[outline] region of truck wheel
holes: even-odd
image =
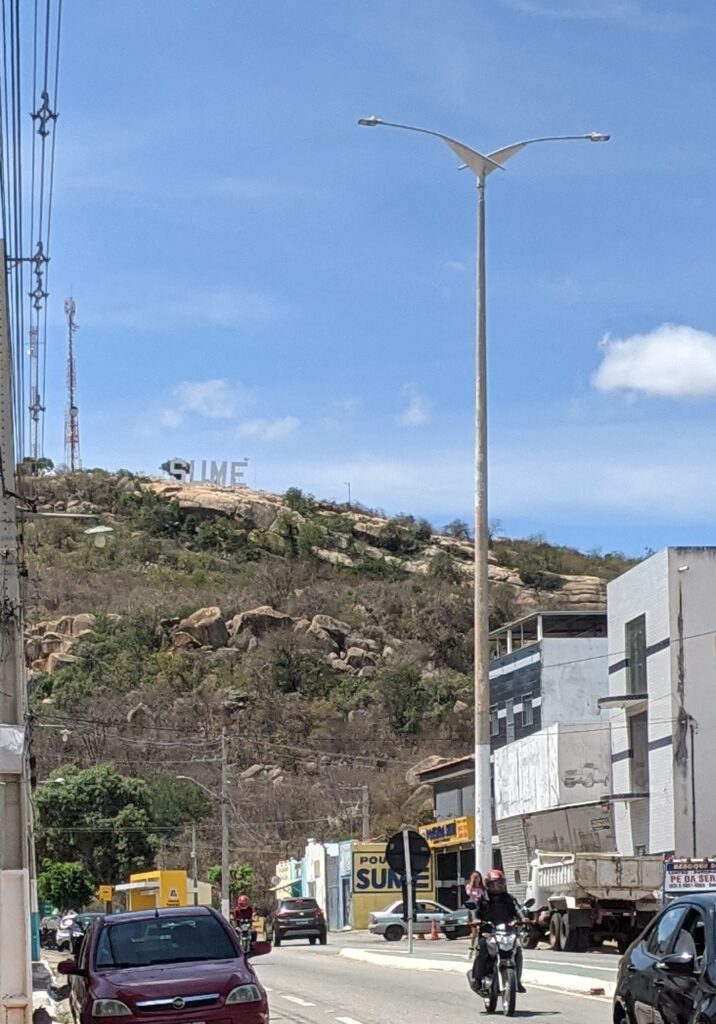
[[[551,915],[549,926],[549,942],[550,948],[554,951],[558,951],[562,949],[561,940],[561,923],[562,915],[556,912]]]
[[[561,917],[560,928],[560,941],[561,949],[566,952],[576,952],[577,950],[579,929],[572,924],[568,913],[564,913]]]

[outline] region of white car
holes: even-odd
[[[382,910],[369,913],[369,930],[372,934],[381,935],[388,941],[398,941],[408,934],[408,924],[403,919],[403,900],[395,900]],[[432,921],[436,923],[438,930],[446,915],[451,913],[450,909],[436,902],[428,900],[417,900],[415,905],[416,919],[414,926],[414,934],[428,934],[431,930]]]

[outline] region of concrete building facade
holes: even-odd
[[[600,704],[611,714],[613,801],[618,849],[623,853],[674,853],[679,856],[709,855],[716,850],[716,805],[711,797],[714,739],[716,735],[716,547],[665,548],[608,584],[609,647],[608,690]]]

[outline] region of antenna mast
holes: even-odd
[[[68,297],[65,301],[64,306],[68,324],[67,390],[67,403],[65,417],[65,463],[73,472],[81,467],[78,413],[76,389],[77,383],[74,350],[74,335],[78,328],[75,319],[76,305],[73,297]]]
[[[41,441],[41,431],[40,427],[41,417],[45,410],[41,397],[39,385],[39,352],[38,329],[36,325],[29,328],[29,349],[30,387],[29,402],[30,424],[30,455],[35,463],[43,455]]]

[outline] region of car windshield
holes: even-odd
[[[219,922],[211,915],[192,917],[184,916],[155,918],[106,924],[100,934],[95,957],[95,967],[99,970],[105,969],[149,966],[159,964],[232,959],[238,955],[229,937]]]

